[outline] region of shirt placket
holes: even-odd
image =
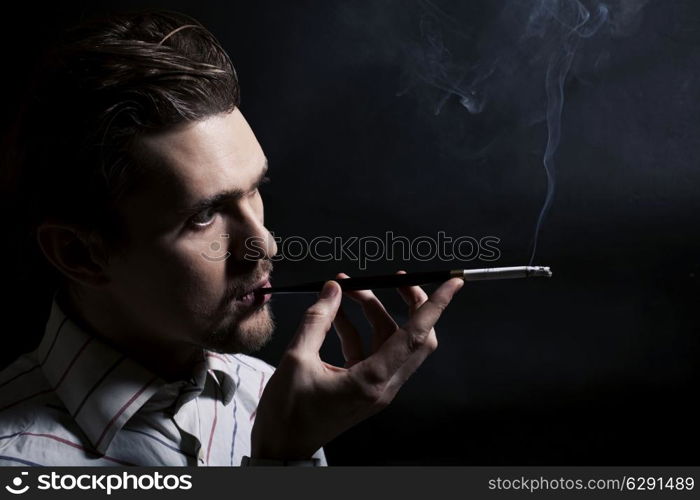
[[[205,391],[208,377],[205,364],[203,361],[196,369],[192,379],[180,389],[180,393],[174,405],[174,413],[172,417],[173,422],[180,432],[184,450],[191,455],[197,457],[197,466],[204,465],[204,459],[202,443],[202,433],[205,417],[200,410],[199,398]]]
[[[201,445],[201,422],[197,399],[195,398],[183,404],[172,418],[176,426],[181,434],[183,451],[197,457],[198,466],[202,464]]]

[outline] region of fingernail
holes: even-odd
[[[335,296],[338,292],[338,287],[334,285],[334,281],[327,281],[324,285],[320,294],[320,298],[325,299],[331,298]]]

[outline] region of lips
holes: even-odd
[[[270,286],[269,276],[261,280],[251,287],[243,294],[235,298],[234,301],[246,307],[260,307],[269,301],[271,296],[268,294],[255,294],[254,291],[261,288]]]

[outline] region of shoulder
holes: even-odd
[[[14,381],[21,382],[21,385],[26,385],[24,380],[17,380],[21,377],[28,374],[30,378],[37,375],[41,375],[41,364],[37,361],[35,353],[28,353],[20,356],[0,370],[0,391],[9,385],[13,385]]]
[[[90,452],[90,446],[81,430],[59,401],[52,402],[38,401],[0,412],[0,466],[19,466],[80,465],[91,460],[95,454]]]
[[[81,461],[80,457],[89,457],[87,439],[49,384],[44,376],[40,366],[32,355],[24,355],[0,372],[0,466],[71,465]]]
[[[6,413],[17,408],[54,398],[53,392],[50,385],[46,379],[39,363],[32,354],[25,354],[17,359],[0,372],[0,421],[4,421]]]
[[[0,466],[42,465],[32,460],[33,457],[27,457],[24,451],[24,444],[26,440],[27,433],[32,432],[36,418],[36,412],[30,407],[27,411],[18,411],[15,409],[6,409],[0,412]]]

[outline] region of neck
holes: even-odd
[[[98,337],[116,349],[138,362],[167,382],[190,379],[194,366],[203,359],[203,347],[165,339],[154,338],[152,333],[131,323],[127,315],[119,313],[109,306],[107,301],[88,294],[78,294],[72,289],[60,291],[57,297],[58,304],[71,319],[89,333]]]

